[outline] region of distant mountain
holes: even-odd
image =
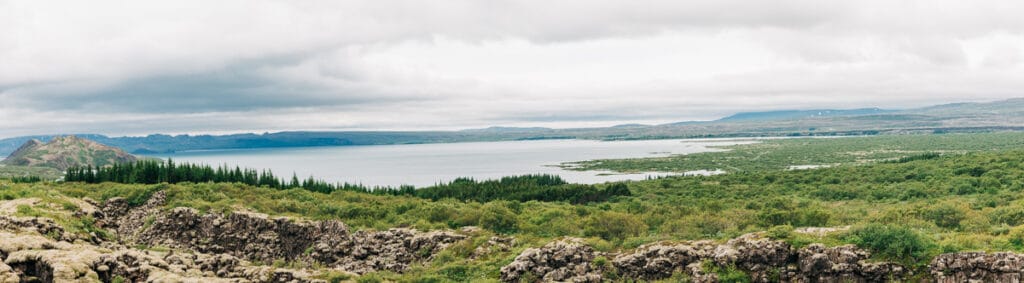
[[[754,112],[743,112],[719,119],[718,121],[760,120],[762,121],[786,119],[818,118],[823,117],[851,116],[862,115],[873,115],[896,112],[895,110],[886,110],[878,108],[864,108],[860,109],[841,110],[831,109],[809,110],[786,110],[776,111]]]
[[[13,166],[46,167],[62,170],[75,166],[84,166],[88,165],[100,167],[120,163],[137,161],[136,157],[117,148],[108,146],[86,139],[74,136],[55,137],[48,142],[44,143],[36,139],[31,139],[26,142],[0,163],[1,164]]]
[[[890,110],[875,108],[848,109],[788,110],[738,113],[715,121],[693,121],[654,125],[629,124],[610,127],[557,129],[534,127],[495,127],[457,131],[405,131],[287,132],[257,134],[209,135],[152,135],[141,137],[111,137],[89,134],[76,136],[123,149],[134,154],[157,154],[193,150],[329,146],[410,144],[433,143],[557,139],[630,140],[639,139],[776,136],[821,136],[923,133],[944,133],[1024,130],[1024,98],[981,103],[958,103],[903,110]],[[12,138],[0,140],[0,156],[13,152],[32,138],[45,142],[56,136],[33,136]]]
[[[648,127],[651,125],[640,124],[634,123],[630,123],[632,124],[622,124],[611,126],[611,128],[639,128]]]
[[[1024,98],[1011,99],[991,102],[979,103],[958,103],[946,104],[908,110],[905,112],[910,112],[929,113],[937,115],[968,114],[1017,114],[1024,113]]]
[[[459,131],[462,132],[526,132],[545,131],[549,131],[554,129],[542,127],[510,127],[494,126],[480,129],[470,129]]]

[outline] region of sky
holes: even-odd
[[[257,132],[295,130],[447,130],[500,126],[584,127],[715,119],[740,111],[863,107],[906,108],[953,102],[988,101],[1024,96],[1024,1],[874,1],[783,0],[773,1],[598,0],[292,1],[233,0],[211,1],[68,1],[0,0],[0,137],[65,133],[96,133],[114,135]]]

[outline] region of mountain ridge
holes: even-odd
[[[121,148],[132,154],[158,154],[192,150],[366,145],[381,145],[554,139],[629,140],[640,139],[735,137],[774,136],[815,136],[970,132],[1024,130],[1024,98],[987,102],[956,103],[901,110],[889,110],[881,108],[790,110],[751,112],[741,112],[713,121],[690,121],[653,125],[623,125],[607,127],[557,129],[538,127],[493,127],[455,131],[340,131],[336,132],[288,131],[261,134],[251,133],[223,135],[176,135],[154,134],[138,137],[112,137],[94,134],[75,134],[101,143]],[[56,136],[41,135],[0,139],[0,156],[11,153],[30,139],[49,140]]]
[[[741,112],[716,120],[719,121],[756,120],[754,119],[768,120],[772,120],[794,118],[808,118],[825,117],[846,116],[867,115],[897,112],[900,110],[888,110],[875,107],[871,108],[845,109],[822,109],[800,110],[782,110],[768,111],[746,112]]]

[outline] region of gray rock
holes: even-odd
[[[615,272],[623,278],[646,280],[655,280],[668,278],[677,273],[685,273],[694,282],[718,282],[718,275],[705,269],[708,264],[716,268],[735,268],[749,275],[753,282],[882,282],[903,280],[909,273],[905,268],[895,263],[869,263],[865,261],[869,256],[868,252],[851,245],[830,248],[817,244],[796,251],[785,242],[765,238],[757,234],[747,234],[720,244],[709,241],[700,241],[677,243],[658,243],[642,246],[634,251],[618,255],[612,263]],[[551,243],[539,249],[528,249],[518,256],[515,261],[502,269],[502,280],[506,282],[519,281],[528,273],[546,281],[566,281],[595,273],[589,270],[571,268],[574,263],[558,259],[567,254],[586,259],[595,257],[596,252],[576,242],[559,241]]]
[[[136,234],[134,242],[155,246],[163,246],[187,249],[203,253],[228,254],[244,259],[271,263],[276,260],[297,261],[315,261],[327,266],[361,274],[380,270],[403,271],[414,261],[428,259],[447,246],[466,237],[449,232],[421,232],[411,229],[392,229],[378,232],[360,231],[351,233],[346,225],[337,221],[296,221],[285,218],[270,218],[255,213],[209,214],[201,215],[192,208],[176,208],[157,215],[149,228]]]
[[[513,262],[501,269],[501,281],[506,282],[519,282],[523,280],[541,280],[547,282],[603,282],[603,270],[592,263],[598,253],[588,246],[582,243],[580,239],[571,238],[550,243],[540,248],[534,248],[528,249],[515,258]]]
[[[940,283],[963,282],[1020,282],[1024,271],[1024,255],[1005,252],[995,253],[973,252],[965,252],[939,255],[930,262],[930,272],[935,281]]]

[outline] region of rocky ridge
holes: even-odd
[[[78,208],[73,215],[95,219],[95,226],[114,232],[116,241],[105,235],[72,233],[50,218],[12,216],[12,204],[40,206],[39,200],[23,199],[0,203],[0,282],[110,282],[124,279],[128,282],[323,282],[316,277],[326,269],[355,275],[382,270],[402,273],[416,262],[432,260],[437,253],[475,233],[474,229],[466,228],[460,232],[444,231],[423,232],[399,228],[382,231],[352,231],[343,223],[336,221],[306,221],[247,212],[221,213],[203,213],[191,208],[164,209],[168,198],[164,192],[157,192],[142,206],[130,207],[125,199],[113,198],[101,204],[87,199],[75,200]],[[933,259],[928,267],[915,270],[890,262],[870,262],[870,252],[851,245],[832,247],[816,244],[800,248],[755,233],[741,236],[723,243],[711,241],[661,242],[618,253],[606,253],[595,250],[580,239],[566,238],[535,248],[526,249],[499,271],[503,282],[599,282],[633,280],[661,280],[683,273],[693,282],[719,282],[722,270],[743,272],[754,282],[879,282],[898,281],[961,282],[1019,282],[1024,274],[1024,255],[1013,253],[992,253],[972,252],[944,254]],[[475,248],[469,256],[474,259],[512,250],[517,244],[515,238],[494,236]],[[306,269],[313,265],[319,266],[317,270]]]
[[[676,274],[685,274],[693,282],[721,282],[715,269],[735,269],[746,273],[753,282],[901,282],[905,281],[950,283],[955,282],[1020,282],[1024,271],[1024,255],[1012,253],[994,253],[972,252],[943,254],[932,260],[925,275],[916,277],[913,271],[897,263],[869,261],[870,252],[852,245],[833,247],[816,244],[797,249],[782,241],[765,238],[758,233],[752,233],[719,244],[712,241],[693,241],[677,243],[656,243],[642,246],[632,251],[616,254],[598,252],[587,246],[579,239],[565,239],[550,243],[542,247],[525,250],[511,263],[501,269],[502,282],[538,281],[553,282],[598,282],[632,280],[656,280],[669,278]],[[594,260],[599,257],[611,258],[611,267],[603,266]]]
[[[122,198],[113,198],[102,204],[85,201],[76,215],[93,217],[97,226],[114,232],[120,241],[110,241],[96,235],[83,236],[67,232],[50,218],[0,216],[0,282],[111,282],[118,278],[131,282],[318,282],[313,271],[269,266],[271,262],[300,262],[299,266],[318,265],[328,269],[355,275],[380,270],[401,272],[415,261],[428,260],[436,253],[468,236],[446,231],[421,232],[411,229],[392,229],[384,231],[351,231],[343,223],[336,221],[304,221],[245,212],[202,214],[192,208],[177,208],[165,211],[166,194],[162,191],[154,194],[144,205],[133,208]]]

